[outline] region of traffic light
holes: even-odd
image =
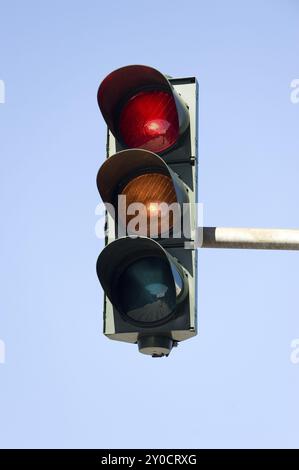
[[[140,352],[157,357],[168,355],[174,345],[197,334],[196,308],[196,250],[194,244],[197,226],[196,215],[197,189],[197,83],[195,78],[171,78],[148,66],[132,65],[118,69],[107,76],[100,85],[98,92],[98,104],[108,127],[106,160],[100,168],[97,177],[97,187],[106,207],[106,232],[105,247],[97,260],[97,275],[105,293],[104,302],[104,334],[115,340],[138,344]]]

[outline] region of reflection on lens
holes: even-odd
[[[171,262],[171,269],[173,277],[175,284],[176,295],[177,297],[181,294],[183,287],[183,280],[180,274],[175,265]]]
[[[122,312],[135,321],[150,324],[164,319],[170,315],[175,309],[176,305],[176,288],[172,271],[169,264],[165,259],[156,257],[147,257],[136,261],[130,265],[119,278],[117,289],[118,298],[120,299],[120,305]]]
[[[168,230],[172,229],[173,223],[173,215],[172,211],[168,211],[167,207],[177,201],[175,191],[172,180],[169,176],[159,173],[148,173],[140,175],[130,181],[123,189],[122,194],[126,196],[126,205],[127,209],[133,203],[142,203],[146,212],[146,216],[144,222],[144,227],[140,227],[139,223],[135,228],[139,234],[150,236],[150,229],[152,225],[152,235],[161,235],[162,228]],[[126,221],[126,226],[135,216],[135,214],[127,214]]]

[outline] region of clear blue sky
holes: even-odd
[[[6,343],[6,364],[0,364],[0,447],[181,447],[299,447],[299,366],[290,362],[290,342],[299,336],[299,299],[298,295],[299,253],[201,250],[199,254],[199,336],[183,344],[166,359],[154,360],[138,353],[135,346],[110,341],[102,335],[102,292],[95,273],[95,262],[104,244],[95,237],[95,208],[99,200],[95,182],[96,173],[104,158],[105,126],[97,107],[96,93],[99,82],[112,70],[126,64],[137,63],[151,65],[172,76],[196,75],[200,85],[200,199],[205,205],[205,225],[239,226],[298,227],[299,106],[290,102],[290,82],[299,76],[299,6],[297,0],[157,1],[15,1],[1,0],[0,5],[0,77],[6,84],[6,104],[0,104],[0,206],[1,220],[0,243],[0,338]]]

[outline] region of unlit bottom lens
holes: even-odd
[[[162,320],[170,315],[176,307],[176,290],[172,272],[168,263],[163,259],[155,257],[148,257],[137,261],[131,264],[120,277],[117,290],[120,301],[121,310],[134,321],[148,323],[154,323]]]

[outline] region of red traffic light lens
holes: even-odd
[[[141,148],[158,153],[170,148],[177,141],[179,134],[179,124],[177,111],[175,101],[172,95],[168,92],[155,90],[151,91],[141,92],[132,97],[125,105],[120,113],[119,126],[119,130],[124,143],[131,148]]]

